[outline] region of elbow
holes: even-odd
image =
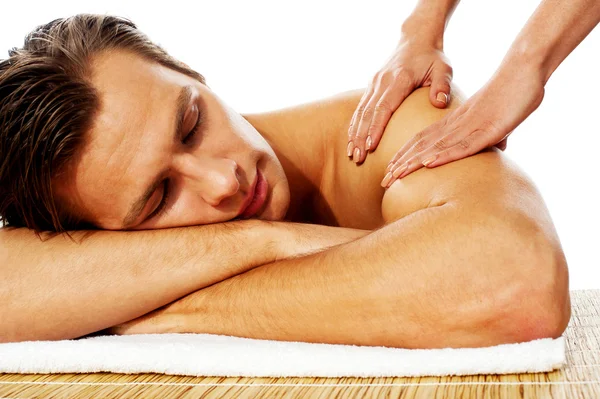
[[[521,262],[517,266],[519,273],[519,279],[512,288],[510,297],[503,302],[509,304],[500,316],[505,327],[504,333],[506,342],[524,342],[544,338],[559,338],[567,328],[571,315],[571,305],[569,291],[568,267],[566,259],[558,238],[548,239],[537,229],[528,237],[524,237],[529,244],[529,256],[518,256]]]

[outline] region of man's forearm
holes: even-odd
[[[76,242],[60,235],[42,241],[29,229],[0,229],[0,316],[0,342],[65,339],[81,336],[136,317],[194,291],[275,259],[278,254],[274,242],[275,234],[261,222],[249,220],[228,223],[177,229],[132,232],[86,231],[71,233]],[[258,248],[249,252],[248,247]]]
[[[92,231],[71,233],[77,243],[61,235],[42,241],[29,229],[0,229],[0,304],[0,342],[67,339],[82,336],[133,319],[197,290],[216,283],[260,265],[281,259],[319,251],[364,236],[368,231],[348,228],[336,229],[328,226],[248,220],[173,229],[130,232]]]
[[[402,25],[402,32],[403,36],[415,37],[419,40],[430,42],[440,49],[443,49],[443,36],[447,25],[454,11],[460,0],[419,0],[415,8],[411,14]]]
[[[507,56],[508,60],[525,58],[525,62],[531,62],[541,69],[546,83],[552,74],[560,64],[594,28],[600,21],[600,0],[543,0],[529,19],[509,49]]]
[[[264,265],[194,293],[175,303],[170,311],[161,315],[167,322],[170,316],[182,323],[163,331],[133,330],[124,333],[159,332],[185,332],[208,333],[277,340],[405,347],[486,346],[509,341],[532,339],[527,326],[508,323],[508,318],[532,313],[527,304],[539,305],[537,292],[528,291],[526,300],[515,305],[532,282],[525,277],[544,273],[537,265],[531,249],[539,238],[529,232],[527,240],[514,232],[514,228],[486,214],[475,215],[472,208],[458,209],[449,204],[416,212],[352,242],[314,254]],[[540,320],[546,320],[546,313],[538,307],[535,313]],[[546,290],[549,284],[539,280],[539,290]],[[537,332],[548,332],[547,325],[538,325]]]

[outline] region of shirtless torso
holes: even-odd
[[[376,150],[359,167],[345,155],[349,122],[363,91],[346,92],[328,99],[273,112],[245,117],[264,136],[287,148],[288,157],[297,156],[295,165],[278,154],[290,184],[290,205],[285,220],[376,231],[361,239],[323,252],[267,264],[199,291],[112,332],[120,333],[163,332],[204,332],[267,339],[412,347],[479,346],[561,335],[570,317],[566,267],[557,261],[561,255],[558,237],[542,198],[531,180],[497,148],[489,148],[477,154],[434,169],[422,168],[385,189],[380,186],[388,161],[409,138],[459,104],[460,98],[454,98],[447,110],[439,110],[430,105],[426,87],[411,94],[393,115]],[[521,289],[513,289],[521,274],[530,267],[534,270],[535,285],[529,277]],[[548,309],[558,315],[552,330],[545,329],[546,319],[538,316]],[[552,290],[540,289],[543,278],[554,281]],[[527,301],[520,298],[537,298],[530,309],[523,314]],[[505,315],[497,322],[491,309]],[[315,157],[305,161],[308,147]],[[526,256],[532,248],[537,255],[533,259]],[[376,275],[383,279],[375,282],[368,275]],[[501,328],[511,337],[502,337]]]
[[[388,162],[399,149],[416,133],[428,125],[440,119],[463,101],[464,97],[455,87],[449,106],[445,109],[437,109],[429,103],[428,88],[421,88],[412,93],[400,106],[390,119],[377,149],[368,155],[364,163],[357,165],[345,155],[348,126],[364,90],[349,91],[327,99],[267,114],[245,116],[259,131],[265,130],[273,118],[278,121],[277,125],[304,131],[326,131],[323,141],[323,174],[320,182],[307,182],[312,188],[310,198],[299,198],[292,195],[290,207],[286,219],[290,221],[373,230],[386,224],[382,211],[385,206],[384,196],[387,192],[394,191],[402,195],[402,202],[394,201],[394,220],[442,201],[457,199],[477,202],[493,198],[501,203],[506,209],[522,205],[533,220],[545,222],[548,234],[557,237],[548,212],[541,196],[533,183],[520,168],[495,147],[488,147],[477,154],[433,169],[423,168],[397,181],[387,190],[380,186]]]
[[[129,205],[165,165],[180,183],[178,201],[160,221],[146,220],[166,192],[156,190],[132,226],[140,229],[187,226],[225,221],[239,209],[240,201],[259,168],[271,185],[269,206],[260,214],[265,219],[312,223],[374,231],[363,238],[324,251],[295,258],[253,262],[252,244],[265,238],[248,231],[247,241],[227,240],[232,228],[214,228],[224,236],[216,247],[209,231],[199,239],[194,235],[186,242],[186,230],[133,234],[101,234],[89,240],[105,250],[108,237],[115,259],[98,261],[93,246],[88,257],[81,256],[82,248],[63,250],[83,260],[68,273],[75,285],[86,279],[79,269],[110,276],[85,291],[87,301],[77,300],[76,309],[55,320],[55,325],[40,323],[46,336],[59,337],[93,331],[136,317],[181,297],[159,311],[186,315],[184,324],[175,326],[170,332],[204,332],[262,338],[322,342],[404,345],[479,345],[560,334],[568,321],[568,294],[558,238],[544,203],[532,182],[498,150],[492,148],[456,162],[432,169],[422,168],[384,190],[380,185],[388,161],[409,138],[459,104],[455,97],[445,111],[430,105],[425,88],[415,91],[401,105],[388,124],[378,148],[358,167],[345,154],[348,125],[363,91],[354,91],[295,107],[246,117],[252,128],[197,81],[129,54],[109,53],[96,61],[95,83],[106,94],[87,145],[73,170],[76,178],[63,180],[64,193],[72,192],[99,227],[118,229]],[[189,147],[172,138],[174,110],[183,87],[187,86],[207,114],[207,126]],[[6,247],[15,247],[5,263],[30,250],[19,231],[4,233]],[[156,264],[151,274],[158,282],[140,282],[139,269]],[[190,131],[199,112],[185,112],[183,125]],[[132,299],[115,314],[114,303],[127,291]],[[176,253],[169,269],[153,258]],[[114,279],[114,275],[124,276],[132,256],[136,256],[131,278]],[[188,248],[200,247],[201,257],[181,258]],[[90,306],[103,316],[84,325]],[[422,330],[436,319],[435,335],[422,336]],[[52,298],[61,308],[73,295],[63,289],[63,300]],[[9,286],[28,287],[23,276],[13,279]],[[260,225],[260,231],[283,232],[283,227]],[[372,266],[365,270],[361,259],[368,253]],[[19,310],[11,312],[13,319],[28,320]],[[231,267],[223,267],[224,257],[234,256]],[[29,311],[49,308],[41,300],[37,308],[29,305]],[[531,298],[526,304],[514,298],[516,294]],[[273,158],[263,142],[269,143],[278,159]],[[156,245],[156,240],[171,236],[173,240]],[[28,264],[50,264],[34,258]],[[152,314],[143,317],[156,327]],[[528,287],[534,277],[539,288]],[[201,282],[194,281],[201,272],[205,275]],[[21,340],[24,334],[8,333]],[[183,276],[174,282],[173,274]]]

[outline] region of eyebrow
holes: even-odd
[[[153,181],[144,192],[131,206],[129,211],[123,220],[122,225],[122,229],[129,229],[138,218],[155,191],[161,184],[163,181],[163,176],[167,173],[167,168],[157,175]],[[176,113],[173,140],[177,140],[177,138],[182,136],[182,132],[185,114],[188,105],[192,96],[192,86],[189,85],[182,88],[176,101]]]

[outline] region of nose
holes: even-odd
[[[185,189],[193,191],[202,197],[204,201],[212,206],[218,206],[223,200],[234,195],[239,191],[240,185],[238,178],[238,165],[234,160],[223,158],[216,159],[212,158],[199,159],[190,154],[186,154],[177,161],[175,166],[178,171],[185,179]]]

